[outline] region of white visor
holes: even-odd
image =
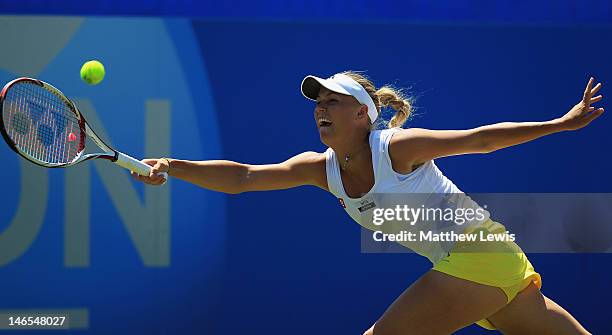
[[[369,119],[373,125],[378,116],[378,112],[372,99],[365,89],[360,84],[350,77],[344,74],[340,73],[334,75],[327,79],[322,78],[310,75],[304,78],[301,85],[302,94],[307,98],[316,102],[321,86],[322,86],[334,92],[355,97],[358,102],[367,106]]]

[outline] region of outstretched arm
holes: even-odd
[[[225,160],[193,161],[173,159],[147,159],[142,161],[153,167],[151,175],[143,177],[133,173],[133,177],[150,185],[159,185],[163,183],[163,177],[157,175],[163,172],[168,172],[170,176],[186,181],[207,189],[232,194],[250,191],[258,191],[284,189],[304,185],[313,185],[327,190],[325,170],[325,158],[323,154],[312,152],[305,152],[278,164],[258,165],[244,164]]]
[[[601,83],[593,87],[594,78],[590,78],[581,101],[562,117],[550,121],[540,122],[506,122],[489,125],[467,130],[431,130],[415,128],[404,130],[394,135],[390,144],[390,154],[395,167],[404,172],[410,171],[414,166],[435,158],[470,153],[487,153],[533,140],[546,135],[562,131],[579,129],[587,125],[604,112],[603,108],[596,109],[590,105],[602,99],[601,95],[593,97],[601,87]]]

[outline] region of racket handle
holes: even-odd
[[[117,152],[118,156],[115,163],[127,169],[135,172],[142,176],[149,176],[151,170],[151,166],[120,152]],[[161,175],[163,175],[165,180],[167,180],[168,176],[166,172]]]

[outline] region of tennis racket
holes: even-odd
[[[47,168],[62,168],[74,165],[87,160],[98,158],[109,160],[120,166],[144,176],[149,176],[151,170],[150,166],[112,148],[99,138],[90,127],[74,103],[55,87],[40,80],[23,77],[11,81],[5,85],[0,94],[0,106],[2,110],[0,132],[9,146],[20,155],[31,162]],[[84,154],[88,137],[102,152]],[[167,174],[164,172],[164,179],[167,180]]]

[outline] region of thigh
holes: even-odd
[[[476,283],[451,276],[441,272],[430,270],[401,294],[385,312],[372,328],[364,334],[369,335],[409,335],[425,334],[429,335],[448,334],[487,317],[502,308],[507,302],[506,296],[501,289]]]
[[[520,293],[506,306],[487,319],[503,333],[511,335],[518,334],[562,335],[567,334],[589,334],[572,315],[560,306],[550,299],[544,296],[538,288],[533,283]]]

